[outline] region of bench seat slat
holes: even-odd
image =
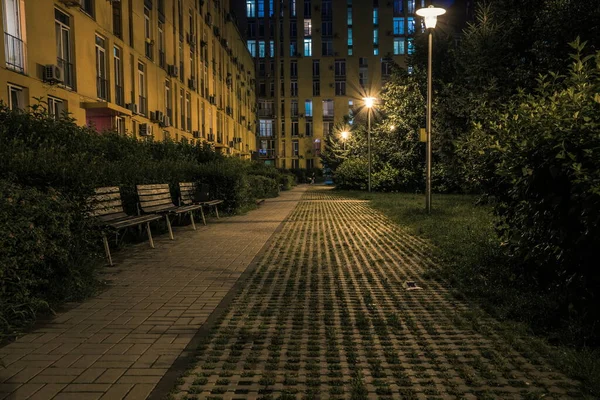
[[[159,215],[145,215],[132,217],[108,223],[108,225],[114,228],[119,229],[125,228],[127,227],[139,225],[143,223],[150,222],[155,220],[159,220],[163,217]]]

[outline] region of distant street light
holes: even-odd
[[[432,133],[431,126],[432,104],[432,34],[437,22],[437,17],[446,13],[446,9],[435,7],[431,4],[429,7],[420,9],[416,11],[416,14],[424,18],[425,25],[428,30],[428,72],[427,109],[427,119],[426,123],[427,137],[426,162],[426,210],[429,215],[431,212],[431,171],[432,149]]]
[[[367,139],[368,145],[368,192],[371,192],[371,112],[374,105],[376,99],[373,97],[364,97],[363,101],[368,110],[368,135]]]
[[[348,131],[345,131],[341,132],[341,135],[343,143],[343,149],[345,152],[346,148],[346,142],[350,134]]]

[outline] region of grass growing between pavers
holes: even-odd
[[[362,202],[341,198],[330,191],[314,188],[306,194],[272,242],[244,287],[198,349],[196,360],[172,394],[175,399],[315,399],[470,398],[533,399],[545,398],[562,399],[580,396],[579,384],[554,371],[536,349],[529,349],[517,335],[511,343],[498,331],[503,329],[496,321],[484,315],[472,315],[467,304],[454,298],[443,284],[427,277],[427,268],[435,264],[428,243],[395,226],[391,221]],[[424,290],[407,291],[402,284],[408,280],[416,280]]]
[[[559,347],[547,346],[543,340],[529,345],[535,346],[571,377],[581,380],[592,395],[600,398],[600,353],[598,349],[580,348],[575,350],[571,344],[580,340],[580,331],[576,323],[561,329],[554,329],[552,311],[554,304],[553,298],[523,285],[515,279],[510,269],[510,261],[501,250],[500,241],[494,229],[494,219],[491,206],[475,205],[479,197],[470,195],[437,195],[433,196],[431,216],[425,213],[425,196],[421,194],[395,193],[371,193],[355,191],[338,191],[336,195],[371,201],[370,205],[413,234],[428,240],[435,246],[435,255],[440,261],[441,268],[432,269],[425,275],[443,279],[451,284],[456,297],[474,300],[493,316],[510,324],[512,320],[520,323],[509,325],[523,337],[532,331]]]

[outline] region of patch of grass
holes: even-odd
[[[475,301],[490,314],[501,321],[515,321],[521,324],[520,335],[530,331],[549,339],[559,346],[550,346],[543,340],[532,340],[537,343],[536,352],[546,357],[558,368],[571,377],[582,381],[586,392],[596,398],[600,397],[600,349],[573,349],[571,345],[580,339],[581,327],[574,322],[560,326],[556,326],[556,299],[550,294],[541,293],[518,279],[513,268],[514,264],[502,250],[500,241],[494,229],[495,220],[490,206],[476,204],[478,196],[434,194],[431,215],[425,214],[424,195],[401,193],[371,193],[355,191],[342,191],[341,195],[363,200],[370,200],[370,205],[383,213],[410,233],[430,241],[434,246],[433,255],[437,257],[439,268],[427,271],[421,278],[434,280],[442,278],[451,285],[455,299]],[[490,328],[475,321],[475,326],[481,330]],[[395,321],[387,317],[388,326],[394,326]],[[461,320],[461,324],[473,325],[473,321]],[[405,321],[407,327],[412,330],[411,321]],[[514,329],[514,324],[509,322],[510,329]]]

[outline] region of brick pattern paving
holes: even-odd
[[[178,399],[293,399],[297,398],[406,399],[565,399],[578,396],[578,384],[555,371],[539,353],[491,319],[452,297],[443,284],[428,279],[425,271],[436,266],[428,243],[407,233],[362,201],[351,200],[324,188],[315,187],[308,191],[272,242],[251,278],[198,349],[197,361],[173,396]],[[415,280],[423,290],[408,291],[402,285],[408,280]]]
[[[292,211],[305,189],[297,188],[274,199],[270,199],[260,208],[245,215],[210,221],[207,227],[198,225],[198,231],[193,231],[189,225],[175,230],[176,241],[170,241],[167,234],[156,238],[156,250],[149,249],[146,243],[142,243],[125,252],[116,253],[117,268],[110,270],[105,277],[112,281],[110,288],[98,296],[59,315],[46,325],[0,349],[0,399],[145,399],[231,288],[280,224]]]

